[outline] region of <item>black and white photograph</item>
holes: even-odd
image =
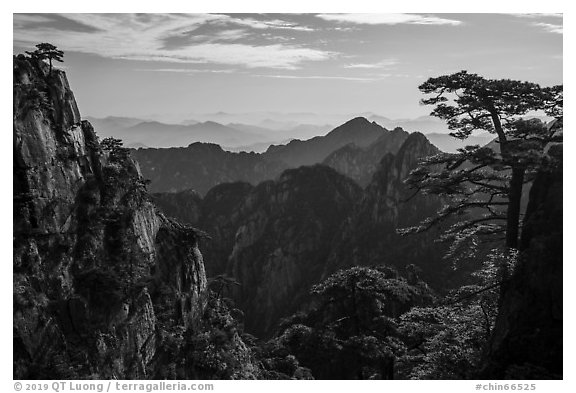
[[[510,390],[536,390],[534,380],[564,380],[563,255],[563,13],[432,12],[182,13],[14,13],[13,18],[13,130],[12,377],[14,381],[141,380],[171,381],[208,380],[506,380]]]

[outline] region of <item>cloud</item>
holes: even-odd
[[[193,43],[201,42],[208,43],[223,41],[227,42],[238,41],[249,36],[248,32],[243,29],[233,29],[229,30],[223,30],[212,32],[209,34],[199,34],[188,36],[183,35],[171,36],[164,40],[164,49],[174,49],[178,47],[183,47],[188,46]],[[175,45],[171,48],[165,44],[170,41],[180,42],[179,44]]]
[[[556,19],[558,18],[563,19],[563,13],[516,13],[510,15],[521,18],[538,19],[547,19],[549,22],[552,18]],[[544,29],[546,32],[559,34],[563,34],[563,28],[562,24],[556,23],[561,21],[554,20],[555,23],[546,23],[544,22],[532,23],[533,26],[536,26]]]
[[[225,15],[201,14],[63,14],[68,19],[96,30],[72,33],[52,26],[47,26],[45,19],[41,22],[24,14],[14,14],[14,42],[32,46],[40,41],[53,43],[65,51],[72,51],[99,55],[105,57],[119,59],[181,63],[213,63],[244,66],[249,68],[264,67],[284,69],[296,69],[301,62],[326,60],[336,55],[335,53],[296,45],[273,44],[269,45],[258,45],[238,43],[216,42],[212,39],[202,42],[187,42],[175,48],[166,48],[165,41],[173,37],[181,37],[192,32],[209,23],[219,23],[232,19]],[[228,41],[241,39],[244,33],[240,30],[219,31],[215,37]],[[51,14],[45,14],[42,18],[49,18]],[[278,27],[280,22],[273,21]]]
[[[541,27],[546,31],[552,33],[563,34],[563,26],[561,25],[546,23],[536,23],[533,25],[540,27]]]
[[[14,14],[13,23],[14,30],[21,29],[26,29],[31,27],[38,28],[50,28],[68,31],[71,32],[94,32],[99,30],[98,28],[81,23],[75,21],[58,14]]]
[[[140,55],[136,53],[119,54],[113,57],[130,60],[151,61],[165,61],[177,63],[212,63],[232,65],[241,65],[251,68],[263,67],[287,69],[296,69],[299,64],[304,61],[318,61],[327,59],[331,56],[331,52],[324,52],[312,49],[293,46],[286,46],[278,44],[273,45],[257,46],[242,44],[205,43],[190,46],[182,49],[167,51],[156,51]]]
[[[52,21],[50,17],[42,15],[34,14],[22,14],[14,13],[13,16],[13,20],[14,28],[20,28],[25,27],[26,24],[35,23],[48,23]]]
[[[191,74],[206,73],[219,73],[226,74],[239,73],[239,71],[231,69],[197,69],[175,68],[155,68],[153,69],[136,69],[133,71],[142,72],[155,72],[178,73]]]
[[[515,14],[510,14],[517,17],[530,18],[552,17],[557,18],[563,18],[563,14],[561,13],[513,13]]]
[[[283,79],[305,79],[328,80],[333,80],[356,81],[360,81],[365,82],[381,80],[391,76],[393,76],[389,74],[381,74],[374,77],[362,77],[340,76],[311,75],[255,75],[253,76],[262,77]]]
[[[297,31],[314,31],[314,29],[306,26],[302,26],[297,24],[284,21],[276,19],[272,20],[258,20],[251,18],[243,18],[229,17],[229,19],[221,19],[220,22],[229,23],[245,26],[255,29],[285,29]]]
[[[239,40],[249,35],[246,31],[247,30],[239,29],[235,29],[231,30],[223,30],[215,33],[214,37],[214,40],[227,41],[234,41]]]
[[[399,13],[395,14],[391,13],[380,14],[374,13],[367,14],[355,13],[351,13],[347,14],[318,14],[317,17],[329,21],[358,24],[377,25],[417,24],[420,25],[459,25],[463,23],[460,21],[432,16],[427,16],[416,14],[407,14]]]
[[[344,68],[371,69],[388,68],[389,68],[399,63],[396,59],[387,59],[376,63],[359,63],[344,65]]]
[[[346,32],[357,31],[360,29],[357,27],[342,27],[336,26],[338,27],[333,27],[331,30],[342,32]]]

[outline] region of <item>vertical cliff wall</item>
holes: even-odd
[[[430,143],[423,134],[413,133],[408,136],[396,154],[388,153],[381,159],[377,169],[362,196],[342,225],[338,236],[333,242],[333,247],[325,269],[324,278],[339,268],[345,268],[353,266],[366,266],[383,264],[396,267],[402,272],[407,265],[414,264],[421,270],[423,279],[437,288],[446,287],[448,265],[442,259],[446,247],[435,242],[439,232],[433,232],[411,236],[402,236],[397,233],[397,229],[415,225],[424,219],[434,215],[441,206],[439,199],[434,197],[421,195],[413,196],[414,192],[404,182],[411,171],[417,167],[419,160],[438,153],[438,149]]]
[[[563,371],[563,242],[563,185],[561,164],[553,170],[539,173],[532,186],[525,218],[521,242],[521,251],[518,265],[502,296],[502,302],[490,343],[481,377],[493,379],[561,379]],[[556,154],[561,148],[557,145]]]
[[[137,165],[118,147],[102,148],[91,125],[82,120],[64,72],[54,69],[51,73],[43,62],[20,55],[14,58],[13,93],[13,168],[14,210],[13,214],[14,354],[14,378],[86,378],[90,377],[131,379],[160,376],[163,365],[157,360],[166,350],[166,339],[179,329],[193,329],[200,319],[206,302],[206,281],[202,256],[198,249],[196,232],[162,216],[149,199]]]
[[[227,272],[242,284],[235,288],[235,299],[246,314],[246,330],[262,336],[271,335],[279,319],[297,311],[308,300],[310,287],[319,281],[325,259],[330,251],[330,244],[343,220],[361,194],[361,189],[354,182],[326,166],[317,165],[310,167],[302,167],[285,171],[277,180],[261,183],[250,191],[237,211],[244,213],[234,237],[228,261]],[[224,234],[223,239],[227,239],[228,235]]]

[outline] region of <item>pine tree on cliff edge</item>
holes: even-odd
[[[446,235],[457,243],[468,236],[504,234],[506,248],[517,249],[521,224],[521,199],[524,186],[536,172],[551,164],[555,159],[547,149],[551,144],[562,143],[563,86],[542,87],[534,83],[505,79],[487,79],[476,74],[461,72],[429,79],[418,88],[432,97],[421,100],[423,104],[436,106],[431,114],[446,121],[453,137],[464,140],[476,130],[482,130],[495,135],[495,142],[492,147],[468,146],[455,154],[442,153],[425,160],[410,175],[406,182],[417,191],[441,196],[447,205],[433,218],[429,219],[417,226],[400,231],[406,233],[423,231],[451,217],[468,217],[454,225]],[[556,119],[548,125],[537,119],[528,119],[524,117],[536,112],[542,112]],[[467,215],[475,211],[473,216]]]
[[[63,62],[62,58],[64,57],[64,52],[57,49],[57,47],[49,43],[41,43],[36,46],[36,50],[32,52],[26,51],[27,54],[36,59],[43,60],[47,59],[49,62],[49,75],[51,75],[53,66],[52,61],[54,60],[59,62]]]

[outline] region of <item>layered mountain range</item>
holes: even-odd
[[[244,182],[221,184],[210,190],[203,199],[189,192],[154,194],[160,206],[168,205],[164,211],[203,229],[212,239],[201,242],[206,261],[207,274],[211,277],[222,275],[233,278],[241,285],[230,289],[230,294],[245,313],[245,326],[248,332],[261,336],[270,336],[281,319],[306,306],[311,286],[327,277],[338,269],[361,265],[389,265],[402,270],[412,264],[438,288],[445,288],[451,272],[442,262],[443,247],[429,240],[431,235],[405,238],[395,233],[398,227],[412,225],[434,214],[440,206],[440,201],[431,197],[416,197],[405,203],[409,193],[402,180],[418,165],[418,160],[439,152],[421,133],[408,134],[401,130],[386,131],[374,142],[368,145],[374,147],[355,151],[359,160],[374,166],[374,174],[364,190],[350,178],[325,165],[318,164],[286,170],[274,180],[266,181],[254,186]],[[377,147],[384,151],[382,158],[374,165]],[[189,211],[201,211],[196,221]],[[371,125],[363,118],[351,121]],[[384,148],[384,141],[389,141],[390,145]],[[391,149],[396,153],[385,153]]]
[[[400,127],[389,130],[363,117],[358,117],[348,121],[324,135],[304,140],[294,139],[285,144],[275,145],[265,144],[268,148],[262,153],[229,151],[215,144],[196,142],[184,147],[175,147],[163,149],[141,148],[133,150],[133,155],[140,164],[144,176],[152,181],[151,188],[152,192],[174,192],[192,189],[203,195],[211,188],[222,183],[239,181],[257,185],[260,181],[276,179],[285,169],[307,165],[324,164],[351,178],[364,188],[369,183],[381,158],[387,153],[396,153],[409,134]],[[437,141],[451,151],[468,144],[486,144],[492,140],[492,136],[488,134],[482,136],[470,137],[468,141],[460,141],[446,134],[430,134],[426,136],[433,144]],[[130,124],[128,119],[119,119],[113,123]],[[154,136],[153,127],[148,130],[150,136]],[[195,127],[201,124],[195,124],[181,127]],[[157,133],[158,137],[162,139],[162,133]],[[182,136],[191,135],[184,132]]]
[[[375,123],[360,117],[351,120],[336,128],[324,136],[318,136],[304,141],[294,140],[285,145],[272,145],[263,153],[229,152],[214,144],[194,143],[185,148],[153,149],[138,149],[132,151],[132,155],[140,164],[144,176],[152,181],[151,190],[155,192],[174,192],[192,189],[203,195],[212,187],[221,183],[240,181],[256,185],[262,181],[275,179],[286,169],[305,165],[324,164],[351,178],[364,187],[373,174],[380,159],[388,152],[395,153],[409,134],[399,128],[389,131]]]
[[[103,137],[114,137],[123,140],[126,146],[133,148],[153,148],[184,147],[193,142],[216,143],[231,151],[263,152],[272,144],[283,143],[292,139],[308,139],[317,135],[322,135],[329,131],[332,127],[328,125],[304,124],[275,124],[271,121],[258,125],[235,123],[224,124],[210,120],[200,122],[192,120],[185,121],[177,124],[135,118],[110,116],[105,118],[86,117],[99,131],[99,135]]]
[[[154,148],[185,147],[194,142],[214,143],[222,146],[224,150],[234,152],[248,152],[263,153],[272,145],[285,145],[294,140],[305,141],[326,134],[335,127],[327,123],[339,124],[355,116],[329,115],[297,114],[292,118],[286,114],[272,113],[237,114],[216,113],[205,115],[198,115],[197,120],[189,120],[173,122],[127,117],[109,116],[104,118],[86,117],[99,132],[100,137],[113,137],[121,139],[128,148]],[[463,141],[450,136],[444,122],[431,116],[423,116],[413,119],[391,119],[371,113],[364,113],[359,116],[388,129],[401,128],[409,132],[424,132],[429,140],[441,150],[447,152],[453,152],[468,145],[485,145],[494,138],[489,132],[473,135]]]

